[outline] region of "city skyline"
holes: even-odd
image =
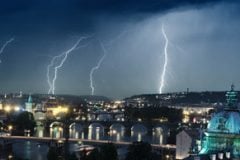
[[[164,23],[164,29],[169,40],[168,51],[169,61],[165,78],[166,85],[163,89],[163,93],[170,92],[186,91],[188,87],[192,91],[204,91],[208,90],[219,91],[227,90],[229,85],[235,83],[236,89],[240,89],[240,75],[238,75],[239,58],[240,22],[240,3],[236,0],[229,1],[207,0],[199,2],[187,0],[183,1],[157,1],[153,0],[127,1],[115,2],[111,0],[97,1],[77,1],[73,0],[66,2],[62,0],[57,2],[53,1],[49,2],[45,1],[38,2],[26,1],[3,2],[0,13],[2,21],[0,25],[0,47],[13,36],[15,40],[9,44],[0,56],[0,79],[1,93],[6,93],[23,91],[25,93],[47,93],[49,89],[46,75],[48,66],[52,58],[70,49],[81,36],[92,36],[72,52],[59,71],[56,83],[56,94],[91,95],[89,77],[92,67],[96,66],[104,53],[101,44],[105,44],[107,54],[98,69],[94,74],[95,95],[102,95],[114,98],[120,98],[143,93],[158,93],[163,65],[165,40],[162,34],[161,28]]]

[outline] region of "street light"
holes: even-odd
[[[18,112],[20,109],[20,107],[19,106],[15,106],[14,109],[14,111]]]

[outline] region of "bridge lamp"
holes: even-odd
[[[112,133],[115,134],[118,132],[115,130],[113,130]]]
[[[62,140],[58,140],[58,143],[63,143],[63,141]]]
[[[14,156],[10,154],[8,157],[8,159],[12,159],[13,157]]]
[[[10,136],[13,128],[13,127],[14,126],[10,125],[8,127],[9,132],[10,130]]]
[[[166,159],[169,159],[171,157],[168,155],[166,155]]]

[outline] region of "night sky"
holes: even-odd
[[[95,95],[103,95],[114,98],[122,98],[136,94],[149,93],[158,93],[160,84],[160,78],[163,67],[165,41],[161,31],[162,23],[169,40],[168,52],[169,58],[166,75],[166,84],[162,92],[173,92],[184,91],[188,88],[192,91],[212,91],[227,90],[231,84],[235,83],[236,89],[240,89],[240,2],[232,0],[136,0],[2,0],[0,6],[0,47],[11,38],[16,39],[8,45],[0,56],[0,93],[6,93],[23,91],[25,93],[47,93],[49,89],[47,81],[47,66],[51,61],[52,57],[60,54],[71,48],[81,36],[92,36],[81,42],[81,45],[88,44],[85,48],[79,48],[70,53],[66,61],[58,73],[58,77],[56,81],[56,94],[90,95],[89,73],[104,53],[101,47],[100,43],[105,45],[107,52],[106,56],[98,70],[94,74]]]

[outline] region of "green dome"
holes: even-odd
[[[216,132],[225,133],[240,134],[240,114],[237,105],[237,93],[238,92],[234,91],[234,85],[232,85],[231,88],[231,90],[227,92],[226,96],[227,104],[224,108],[224,111],[218,113],[213,116],[208,125],[207,131],[210,132]]]
[[[210,121],[207,128],[207,132],[214,132],[225,133],[236,134],[240,134],[240,116],[239,112],[235,111],[222,111],[222,112],[215,114],[211,120]]]

